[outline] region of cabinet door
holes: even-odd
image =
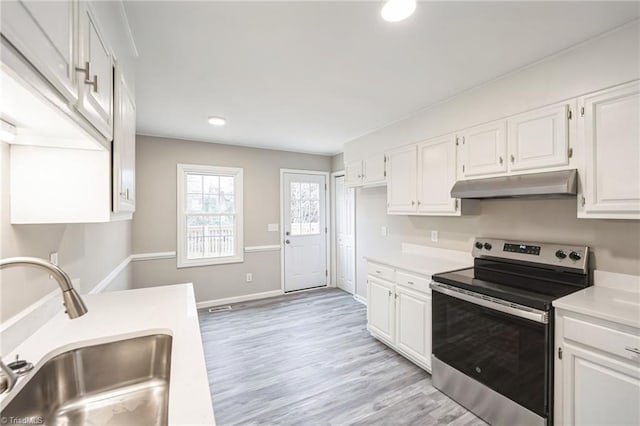
[[[113,132],[113,64],[112,56],[109,48],[99,29],[97,22],[88,2],[84,1],[80,3],[79,26],[79,37],[78,67],[83,68],[85,72],[78,72],[79,84],[79,94],[78,109],[107,139],[111,140]]]
[[[507,168],[506,157],[506,123],[504,119],[494,122],[478,126],[467,130],[462,133],[463,171],[465,177],[473,177],[506,172]]]
[[[387,153],[387,199],[388,203],[387,208],[388,213],[411,213],[416,211],[417,181],[417,150],[415,145]]]
[[[68,99],[74,103],[77,98],[77,90],[73,57],[75,24],[75,10],[78,4],[76,0],[66,0],[62,1],[4,1],[0,3],[0,10],[2,35],[8,39],[48,81]]]
[[[352,187],[354,186],[358,186],[362,184],[362,178],[363,170],[362,161],[358,160],[345,164],[345,184]]]
[[[136,124],[136,110],[133,96],[120,75],[117,82],[117,105],[115,119],[115,126],[113,150],[114,204],[113,208],[114,212],[135,212],[135,146]]]
[[[597,213],[596,217],[606,217],[609,212],[614,219],[616,213],[625,214],[624,218],[640,219],[640,82],[636,82],[586,96],[579,100],[581,115],[578,122],[578,132],[583,144],[585,153],[585,161],[582,179],[584,201],[583,211],[587,213]]]
[[[456,157],[456,144],[455,135],[449,135],[444,137],[425,142],[418,145],[418,195],[417,199],[418,212],[431,213],[455,213],[457,209],[456,200],[450,196],[451,189],[455,183],[457,162]]]
[[[367,158],[363,161],[363,185],[383,184],[386,180],[386,163],[386,158],[384,154],[378,154]]]
[[[367,284],[367,307],[368,325],[369,329],[393,344],[394,338],[394,322],[395,312],[394,285],[371,277],[369,277]]]
[[[568,121],[569,107],[566,103],[522,114],[508,119],[508,131],[509,171],[517,171],[539,169],[567,165],[569,161],[568,151],[569,147],[569,134]]]
[[[417,358],[430,367],[431,343],[431,301],[430,296],[396,286],[396,344],[398,348]]]
[[[563,381],[561,407],[562,418],[559,424],[568,425],[640,425],[640,409],[638,405],[640,398],[640,368],[636,365],[629,364],[603,354],[565,344],[563,348],[563,358],[561,364]]]

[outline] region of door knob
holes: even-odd
[[[290,234],[289,230],[288,232],[287,230],[285,233],[286,236],[289,236]]]
[[[290,240],[286,239],[288,240],[285,240],[285,242],[286,244],[290,244]]]

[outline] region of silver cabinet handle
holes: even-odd
[[[415,205],[415,201],[412,200],[411,205],[414,206]]]
[[[501,156],[500,155],[499,160],[500,165],[504,164],[503,163],[503,157]]]
[[[421,205],[421,201],[418,200],[417,203],[418,207],[419,206]]]
[[[512,154],[510,157],[511,164],[512,163],[516,162],[515,161],[515,158]]]
[[[391,290],[388,290],[388,292],[389,298],[392,294]]]
[[[625,347],[625,350],[629,351],[636,354],[640,355],[640,350],[639,348],[631,347]]]
[[[374,271],[378,274],[381,274],[382,272],[378,270]]]
[[[408,284],[413,285],[414,285],[414,282],[412,281],[407,281]]]
[[[74,68],[78,72],[85,74],[84,83],[88,85],[93,86],[93,91],[96,92],[98,91],[98,80],[97,75],[93,75],[93,80],[91,80],[90,62],[85,62],[85,64],[84,68],[78,67]]]
[[[125,199],[128,200],[130,199],[129,191],[128,187],[125,191],[120,192],[120,196]]]
[[[290,240],[285,240],[286,245],[287,244],[290,244]]]

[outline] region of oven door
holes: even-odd
[[[521,312],[512,304],[495,302],[486,297],[468,292],[460,292],[452,287],[433,282],[432,287],[432,333],[433,355],[443,362],[539,415],[544,417],[548,416],[548,395],[550,374],[547,356],[550,344],[548,317],[546,313],[525,308]]]

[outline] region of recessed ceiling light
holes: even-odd
[[[12,124],[0,118],[0,140],[6,142],[10,143],[14,140],[17,134],[16,127]]]
[[[222,117],[212,116],[208,118],[209,125],[210,124],[214,126],[224,126],[226,123],[226,119]]]
[[[387,0],[381,10],[381,15],[383,19],[389,22],[397,22],[405,19],[412,15],[416,8],[416,0]]]

